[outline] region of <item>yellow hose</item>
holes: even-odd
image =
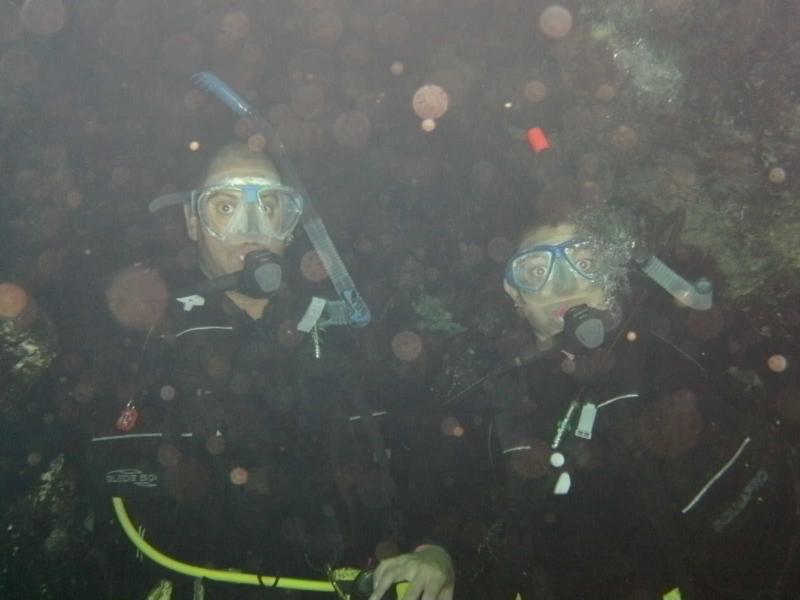
[[[206,568],[181,562],[165,555],[151,545],[141,537],[126,511],[123,500],[119,497],[112,497],[113,504],[116,515],[123,529],[133,544],[146,556],[158,564],[175,572],[192,577],[231,583],[299,590],[322,592],[336,592],[334,586],[330,581],[312,580],[269,576]]]

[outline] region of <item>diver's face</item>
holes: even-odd
[[[281,239],[264,236],[258,236],[243,239],[239,236],[235,236],[229,241],[223,241],[214,237],[188,205],[184,207],[184,212],[188,235],[192,240],[196,241],[198,246],[200,267],[207,277],[212,278],[241,271],[244,266],[244,257],[252,251],[265,249],[277,255],[283,255],[287,247],[289,238]],[[206,186],[215,182],[213,176],[209,176],[206,181]],[[247,172],[238,175],[247,176]]]
[[[510,281],[504,280],[504,289],[514,302],[521,316],[527,319],[539,340],[547,340],[564,330],[564,314],[571,308],[584,304],[590,307],[602,310],[608,309],[609,302],[601,286],[581,275],[569,266],[565,258],[555,258],[551,274],[541,289],[534,293],[517,288]],[[520,250],[542,245],[558,245],[575,238],[577,233],[572,225],[564,224],[553,228],[549,227],[536,230],[520,244]],[[592,257],[588,255],[582,258],[590,262]]]

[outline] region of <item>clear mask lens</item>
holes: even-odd
[[[247,184],[242,186],[224,185],[209,187],[198,191],[196,209],[203,224],[212,236],[224,242],[243,240],[255,241],[264,238],[284,240],[297,225],[302,214],[302,198],[295,192],[288,188],[255,184]]]
[[[593,281],[597,279],[602,272],[605,262],[595,246],[585,241],[572,241],[558,245],[534,247],[520,253],[512,259],[508,273],[511,283],[520,289],[530,292],[539,292],[551,279],[556,280],[560,287],[564,287],[577,276]]]

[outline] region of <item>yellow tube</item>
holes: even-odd
[[[133,544],[146,556],[158,564],[175,572],[192,577],[200,577],[223,582],[289,589],[322,592],[336,592],[334,585],[328,581],[278,577],[206,568],[181,562],[163,554],[151,545],[141,537],[126,511],[122,498],[113,496],[112,501],[116,515],[123,529]]]

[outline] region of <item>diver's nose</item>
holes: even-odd
[[[575,273],[564,258],[556,258],[553,268],[553,272],[551,276],[552,288],[552,293],[556,295],[567,295],[575,291],[577,284]]]

